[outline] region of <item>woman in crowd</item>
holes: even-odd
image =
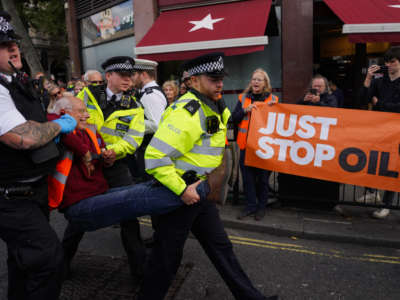
[[[178,87],[175,81],[170,80],[163,83],[162,89],[166,96],[168,103],[168,105],[175,101],[178,95]]]
[[[254,215],[256,220],[260,220],[264,218],[266,211],[266,207],[268,200],[268,185],[269,177],[271,172],[267,170],[246,166],[244,163],[248,129],[252,110],[257,109],[256,102],[262,102],[271,104],[278,102],[278,97],[271,93],[272,90],[268,74],[262,69],[256,69],[253,73],[249,84],[242,94],[239,95],[239,100],[232,115],[232,120],[238,127],[238,133],[237,140],[240,150],[240,164],[243,180],[243,185],[247,202],[245,209],[238,215],[238,219],[243,219],[248,216]]]
[[[74,94],[75,96],[79,94],[79,93],[85,86],[85,85],[84,81],[80,80],[77,80],[74,85],[74,90],[73,88]]]

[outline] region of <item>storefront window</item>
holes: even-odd
[[[95,45],[135,34],[134,33],[134,23],[133,2],[131,0],[122,3],[81,20],[81,39],[83,48]]]

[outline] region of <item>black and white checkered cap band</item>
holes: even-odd
[[[7,33],[9,31],[13,30],[13,28],[11,24],[3,17],[0,17],[0,32]]]
[[[194,67],[188,70],[189,75],[191,76],[193,75],[207,73],[211,73],[217,71],[223,71],[224,67],[224,65],[222,57],[221,57],[216,61],[214,61],[202,64]]]
[[[115,64],[112,64],[106,67],[105,72],[116,71],[125,71],[129,72],[133,71],[133,65],[129,63],[119,63]]]
[[[134,67],[135,70],[154,70],[155,68],[155,66],[145,65],[135,64]]]

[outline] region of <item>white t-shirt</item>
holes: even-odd
[[[0,85],[0,137],[6,133],[17,126],[22,124],[26,122],[26,120],[23,116],[17,109],[11,97],[8,89],[1,84]],[[10,82],[12,77],[8,75],[1,74],[1,76],[6,79]]]

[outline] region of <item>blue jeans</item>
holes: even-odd
[[[176,209],[184,204],[180,197],[167,188],[159,184],[155,184],[155,181],[149,181],[139,184],[110,189],[105,193],[84,199],[67,208],[64,213],[67,220],[82,231],[92,231],[138,217],[145,215],[164,214]],[[203,181],[196,189],[203,201],[209,192],[209,187],[207,182]]]

